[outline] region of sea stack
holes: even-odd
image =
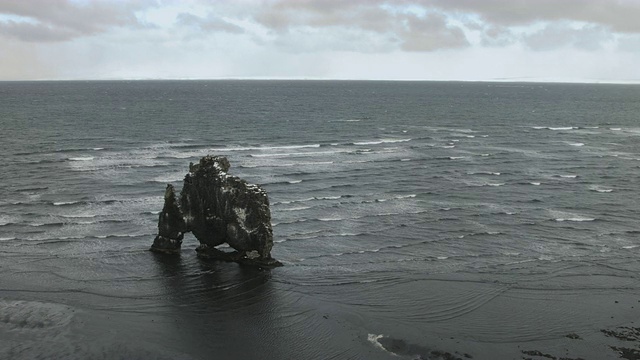
[[[225,156],[205,156],[196,164],[191,163],[178,201],[173,186],[169,184],[165,192],[165,201],[163,209],[159,216],[158,233],[150,250],[170,254],[179,254],[184,233],[192,232],[201,244],[196,250],[199,257],[231,261],[263,267],[273,267],[283,265],[271,257],[270,253],[273,245],[273,236],[268,196],[265,190],[258,185],[250,184],[244,180],[228,174],[230,164]],[[226,253],[215,247],[225,242],[236,251]]]

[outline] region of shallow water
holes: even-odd
[[[0,83],[1,161],[0,196],[0,358],[212,358],[265,358],[369,359],[433,357],[433,350],[481,358],[518,358],[527,346],[565,356],[595,358],[617,358],[600,330],[638,321],[640,232],[637,219],[640,157],[640,86],[404,82],[142,81],[138,82],[68,82]],[[200,262],[195,256],[196,239],[187,236],[181,257],[162,257],[147,251],[154,237],[166,182],[179,186],[190,162],[206,154],[229,156],[231,173],[263,186],[271,199],[275,246],[272,254],[286,266],[265,272],[232,264]],[[568,333],[579,333],[585,343],[565,338]]]

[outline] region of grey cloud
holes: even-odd
[[[640,2],[636,0],[504,0],[458,0],[454,1],[448,0],[418,0],[414,1],[400,0],[403,4],[418,4],[428,7],[435,7],[447,11],[454,11],[466,14],[476,14],[488,23],[507,26],[518,25],[525,25],[543,21],[560,21],[564,20],[584,22],[611,28],[614,32],[633,33],[640,33]]]
[[[323,43],[328,44],[332,38],[336,44],[341,44],[340,38],[356,37],[358,46],[352,46],[352,51],[362,52],[363,47],[388,51],[399,47],[406,51],[431,51],[469,46],[469,44],[462,29],[448,24],[446,18],[441,14],[429,13],[423,16],[407,11],[397,11],[391,8],[383,1],[370,1],[358,0],[350,1],[328,0],[307,0],[293,1],[289,0],[266,3],[253,14],[253,18],[260,24],[273,31],[280,44],[287,39],[292,37],[290,33],[303,33],[313,29],[322,30],[326,37]],[[340,46],[333,50],[342,50]],[[387,43],[381,45],[381,40]]]
[[[23,22],[8,21],[6,22],[0,22],[0,33],[28,42],[49,42],[70,40],[76,36],[76,32],[66,28],[57,28],[41,24],[35,24]]]
[[[591,51],[601,49],[604,42],[612,40],[613,36],[603,28],[598,26],[587,26],[577,29],[572,28],[565,24],[560,24],[554,23],[548,25],[543,29],[530,35],[524,37],[524,43],[533,50],[544,51],[554,50],[559,48],[568,46],[583,50]]]
[[[176,22],[178,25],[195,27],[200,30],[213,32],[220,31],[230,33],[239,34],[244,33],[244,28],[226,21],[213,15],[210,15],[204,18],[187,13],[182,13],[177,16]]]
[[[259,2],[248,16],[280,36],[288,32],[299,32],[306,28],[319,29],[327,33],[345,34],[345,29],[354,29],[373,34],[386,34],[388,39],[396,39],[401,49],[407,51],[430,51],[468,46],[469,42],[463,29],[479,33],[479,46],[506,46],[522,41],[530,48],[540,50],[567,46],[587,50],[597,50],[603,42],[610,40],[611,33],[640,33],[640,1],[634,0],[430,0],[276,0]],[[526,36],[519,35],[518,26],[526,26],[534,24],[547,24],[547,28],[539,33]],[[584,30],[573,30],[563,25],[569,22],[576,22],[584,24]],[[452,18],[462,20],[464,26],[455,26],[447,21]]]
[[[41,42],[62,41],[84,36],[97,34],[108,30],[114,27],[145,27],[135,16],[135,12],[155,5],[154,1],[140,1],[129,3],[115,3],[103,0],[97,1],[80,2],[69,0],[52,0],[35,2],[20,0],[0,0],[0,14],[25,18],[25,21],[14,20],[8,21],[0,21],[0,33],[24,41]]]
[[[318,27],[351,25],[365,27],[368,18],[376,19],[368,22],[372,27],[377,29],[388,28],[393,18],[388,16],[395,9],[408,8],[439,11],[454,14],[478,16],[489,25],[504,26],[527,25],[539,22],[570,21],[578,21],[611,28],[614,32],[631,33],[640,33],[640,1],[634,0],[349,0],[277,0],[258,2],[255,19],[267,27],[280,30],[303,25]],[[367,17],[353,14],[371,11]]]
[[[440,49],[459,48],[470,45],[461,28],[447,25],[446,20],[442,15],[431,14],[423,17],[419,17],[414,15],[407,15],[406,22],[408,30],[401,36],[404,41],[401,48],[406,51],[432,51]]]
[[[395,20],[391,13],[381,8],[374,2],[359,1],[317,0],[303,0],[301,1],[279,1],[261,6],[254,15],[255,20],[268,28],[278,31],[285,31],[295,27],[311,27],[316,28],[339,27],[346,27],[357,28],[377,32],[386,32],[392,27]]]
[[[481,29],[481,44],[484,46],[506,46],[514,43],[517,41],[516,37],[507,27],[501,26],[490,25],[485,28]]]

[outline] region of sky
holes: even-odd
[[[159,79],[337,79],[594,82],[640,83],[640,0],[264,0],[136,0],[0,0],[0,80]]]

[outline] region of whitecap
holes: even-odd
[[[94,157],[88,156],[86,157],[71,157],[67,159],[70,161],[89,161],[94,160]]]
[[[407,142],[413,140],[411,139],[381,139],[379,140],[371,141],[355,142],[352,144],[357,145],[374,145],[386,143],[390,143]]]
[[[576,217],[572,218],[559,218],[555,219],[555,221],[560,222],[568,221],[575,222],[589,222],[597,220],[594,218]]]
[[[318,148],[322,145],[318,144],[304,144],[300,145],[296,145],[270,146],[246,147],[237,147],[217,148],[213,148],[209,150],[216,152],[239,151],[244,151],[267,150],[273,150],[290,149],[313,148]]]
[[[558,175],[562,178],[577,178],[577,175]]]
[[[336,221],[340,221],[345,220],[342,218],[318,218],[319,221],[328,222]]]
[[[619,128],[610,128],[610,130],[615,131],[620,131],[623,129]]]
[[[250,154],[249,157],[256,157],[260,158],[267,157],[282,157],[301,156],[305,156],[324,155],[341,153],[350,152],[343,150],[337,150],[335,151],[328,151],[310,152],[306,152],[284,153],[280,153],[258,154]]]
[[[571,143],[568,145],[573,146],[580,147],[586,145],[583,143]]]
[[[408,158],[404,158],[399,160],[402,162],[409,161],[412,159]]]
[[[453,145],[450,145],[446,146],[442,146],[442,148],[455,148],[455,146]]]
[[[309,209],[312,207],[308,206],[299,206],[301,207],[286,208],[282,209],[278,209],[278,211],[297,211]]]
[[[463,159],[466,157],[449,157],[449,160],[456,160]]]
[[[103,150],[105,149],[101,147],[94,147],[96,148],[92,148],[92,150],[96,151]]]
[[[548,127],[549,130],[557,131],[562,130],[571,130],[576,128],[573,127]]]
[[[484,185],[488,186],[497,187],[505,185],[505,183],[488,183]]]
[[[633,249],[639,247],[640,247],[640,245],[631,245],[627,246],[624,246],[621,248],[626,249]]]
[[[448,256],[438,256],[437,259],[440,260],[445,260],[449,258]]]
[[[407,195],[400,195],[395,197],[396,199],[413,198],[414,198],[418,195],[414,194],[411,194]]]
[[[601,193],[608,193],[613,192],[613,189],[604,189],[600,187],[596,186],[593,186],[589,188],[591,189],[589,190],[594,191]]]
[[[152,179],[153,182],[164,183],[169,183],[181,181],[184,179],[184,173],[172,173],[168,174],[162,175],[156,177]]]
[[[333,200],[342,198],[342,196],[327,196],[323,197],[315,197],[311,199],[320,200]]]
[[[530,184],[535,186],[539,186],[542,184],[539,182],[530,182]]]
[[[53,202],[53,205],[56,206],[60,206],[76,204],[81,203],[78,201],[72,201],[64,202],[60,201],[62,202]]]
[[[384,335],[382,335],[368,334],[367,340],[377,348],[391,354],[395,356],[399,356],[398,355],[392,352],[387,350],[378,340],[384,337]]]
[[[295,184],[300,183],[303,181],[301,180],[292,180],[287,182],[290,184]]]
[[[93,218],[97,216],[96,214],[64,214],[62,215],[57,215],[64,218]]]
[[[540,126],[534,126],[531,128],[538,130],[546,129],[546,127]]]
[[[17,238],[13,237],[0,237],[0,241],[7,241],[14,240]]]
[[[465,137],[470,138],[475,138],[475,136],[473,135],[465,135]]]

